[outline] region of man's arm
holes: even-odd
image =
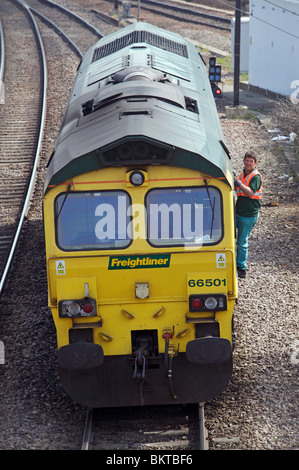
[[[254,191],[249,187],[248,187],[241,182],[240,180],[236,179],[235,180],[235,186],[239,187],[242,191],[247,196],[251,198],[254,194]]]
[[[261,183],[261,180],[259,175],[257,175],[253,177],[250,183],[250,186],[252,187],[248,187],[241,182],[240,180],[236,179],[235,180],[235,186],[239,187],[245,195],[251,198],[260,187]]]

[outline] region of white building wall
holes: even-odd
[[[299,89],[299,0],[250,0],[250,18],[249,41],[249,84],[278,93],[289,96],[293,93],[295,87]],[[297,84],[292,83],[298,80]]]
[[[249,69],[249,17],[241,17],[240,26],[240,73],[246,72],[247,73]],[[232,72],[234,72],[234,61],[235,29],[235,20],[233,17],[231,24],[231,64]]]

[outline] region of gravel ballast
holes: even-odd
[[[205,405],[210,449],[269,450],[298,450],[298,389],[299,347],[297,303],[298,287],[298,184],[292,176],[292,170],[285,156],[282,144],[270,141],[272,136],[259,120],[229,120],[224,115],[224,99],[218,105],[221,121],[236,175],[242,168],[243,156],[248,149],[256,150],[258,157],[258,167],[263,176],[264,193],[260,218],[251,235],[249,247],[249,271],[246,279],[239,280],[239,299],[235,311],[234,324],[237,344],[234,353],[234,370],[232,380],[226,390],[218,397]],[[51,154],[62,116],[78,63],[76,56],[72,53],[65,54],[65,44],[48,29],[47,38],[47,50],[49,65],[49,77],[47,125],[35,193],[23,232],[12,272],[0,304],[0,340],[5,344],[5,364],[0,364],[0,450],[54,449],[79,449],[86,411],[67,397],[60,384],[57,373],[56,342],[55,328],[47,304],[46,270],[42,216],[42,186],[48,159]],[[199,37],[199,32],[192,29],[183,31],[181,24],[175,31],[206,44],[213,35],[215,45],[219,42],[214,33],[206,32]],[[81,3],[77,0],[59,2],[66,5]],[[164,27],[171,29],[172,25],[165,18]]]

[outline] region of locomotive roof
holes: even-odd
[[[68,103],[54,151],[49,162],[44,187],[45,192],[55,186],[81,174],[107,166],[99,156],[102,150],[116,143],[120,143],[139,138],[172,148],[172,155],[167,164],[180,167],[195,169],[223,180],[232,186],[232,168],[227,154],[221,127],[205,66],[195,47],[181,36],[145,23],[138,22],[102,39],[87,51],[79,68]]]

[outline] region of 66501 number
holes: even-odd
[[[222,279],[217,279],[219,278],[213,279],[208,279],[198,279],[197,280],[191,279],[188,281],[188,286],[191,287],[209,287],[213,286],[217,287],[222,286],[226,286],[226,278]]]

